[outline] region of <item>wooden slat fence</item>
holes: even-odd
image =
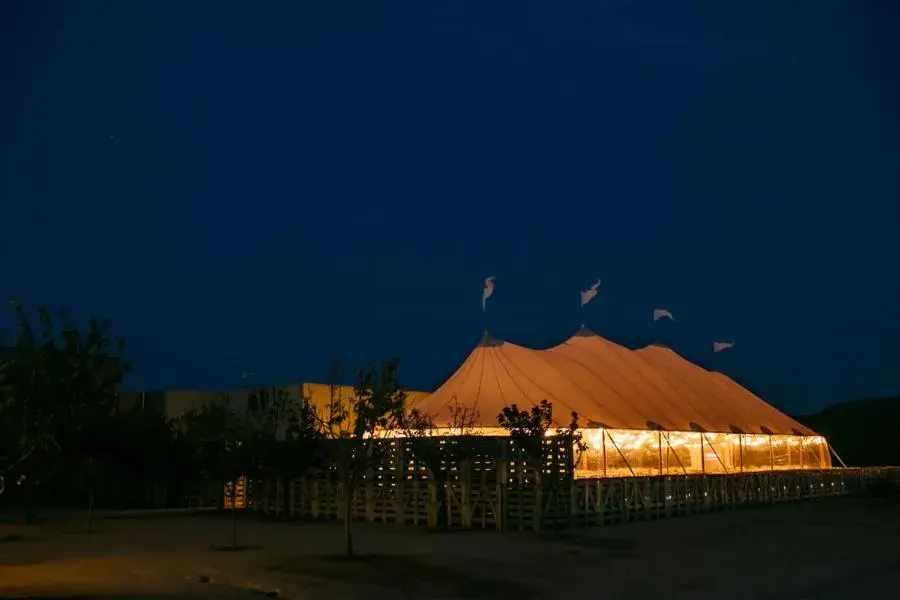
[[[449,450],[442,464],[442,484],[438,484],[425,466],[413,458],[401,440],[385,441],[392,446],[382,467],[371,471],[355,492],[351,510],[354,519],[374,522],[466,528],[532,530],[539,495],[541,504],[540,526],[607,525],[645,519],[656,519],[776,503],[859,494],[875,482],[900,481],[900,468],[864,468],[731,473],[721,474],[574,479],[567,449],[549,438],[539,487],[535,468],[519,458],[510,438],[491,438],[492,442],[462,458]],[[285,485],[275,482],[251,482],[248,507],[263,513],[284,518],[339,519],[342,511],[340,485],[335,468],[318,471]]]

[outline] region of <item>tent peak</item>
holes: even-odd
[[[654,347],[668,350],[672,349],[667,345],[662,342],[658,341],[655,341],[650,344],[647,346],[651,348]]]
[[[504,342],[495,338],[486,330],[485,330],[481,339],[477,347],[492,347],[501,346]]]
[[[596,337],[596,334],[585,325],[583,323],[573,337]]]

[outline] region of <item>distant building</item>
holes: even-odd
[[[127,409],[137,407],[162,414],[171,419],[178,419],[193,410],[227,397],[230,408],[240,413],[247,411],[249,395],[253,393],[253,388],[243,388],[227,392],[221,392],[194,390],[164,390],[145,392],[124,391],[120,395],[120,408]],[[299,383],[276,388],[287,393],[288,397],[297,401],[304,400],[312,405],[320,415],[325,416],[333,393],[339,399],[346,401],[353,397],[353,387],[344,385],[338,386],[316,383]],[[429,395],[429,392],[413,391],[407,391],[409,405],[413,406]]]

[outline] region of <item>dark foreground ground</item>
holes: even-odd
[[[278,594],[289,599],[400,598],[668,598],[766,599],[900,597],[900,503],[863,499],[836,499],[814,503],[794,504],[605,528],[590,528],[539,537],[522,533],[497,534],[491,531],[433,533],[410,527],[357,524],[357,549],[366,556],[352,563],[340,558],[342,535],[340,524],[320,523],[289,524],[246,520],[239,524],[240,543],[257,547],[238,552],[211,551],[228,540],[228,517],[208,516],[99,520],[96,534],[83,534],[84,524],[59,514],[39,526],[0,526],[0,597],[28,595],[42,597],[80,596],[161,600],[165,597],[260,599]]]

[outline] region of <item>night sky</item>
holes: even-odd
[[[599,334],[633,347],[658,340],[707,367],[721,369],[778,406],[795,414],[852,398],[900,393],[900,76],[900,4],[894,0],[646,2],[642,1],[521,2],[217,1],[0,1],[0,296],[86,315],[112,316],[135,365],[128,387],[236,388],[246,368],[261,382],[329,381],[331,358],[340,358],[347,372],[361,361],[400,356],[402,384],[428,390],[449,375],[477,342],[486,323],[494,336],[527,345],[552,345],[573,334],[583,320]],[[480,302],[482,279],[498,277],[485,324]],[[578,293],[600,277],[600,294],[581,315]],[[653,308],[670,308],[677,323],[652,323]],[[713,356],[710,344],[734,339],[735,349]],[[3,309],[0,327],[11,330],[10,311]]]

